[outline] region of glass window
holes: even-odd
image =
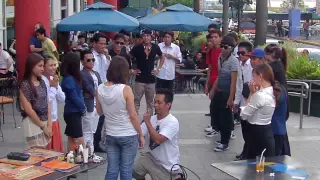
[[[67,0],[61,0],[61,6],[67,6]]]
[[[61,19],[63,19],[67,16],[67,12],[66,9],[62,9],[64,10],[61,10]]]

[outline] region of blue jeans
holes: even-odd
[[[107,172],[105,178],[105,180],[117,180],[118,178],[119,170],[120,172],[120,179],[123,180],[132,180],[132,171],[134,164],[134,163],[138,148],[138,135],[130,136],[123,136],[117,137],[108,135],[107,137],[106,135],[107,149],[107,159],[108,163],[107,168]]]

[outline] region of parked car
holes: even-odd
[[[247,21],[243,21],[245,22],[241,22],[240,25],[240,30],[247,33],[251,34],[255,34],[256,30],[256,24],[253,22]]]
[[[284,44],[284,41],[275,39],[266,39],[266,45],[272,44],[276,44],[279,45]]]

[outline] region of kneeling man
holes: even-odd
[[[172,166],[180,163],[180,155],[178,143],[179,125],[179,121],[169,112],[171,108],[173,100],[173,95],[172,91],[164,89],[158,89],[155,97],[154,104],[156,115],[151,117],[148,111],[144,116],[144,121],[141,126],[142,126],[142,130],[146,138],[146,141],[149,141],[149,146],[148,148],[149,152],[141,154],[137,159],[134,166],[133,173],[133,178],[137,180],[145,180],[146,174],[149,174],[153,180],[167,180],[171,179],[175,179],[180,171],[179,166]]]

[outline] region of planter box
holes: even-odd
[[[311,96],[310,111],[310,116],[320,117],[320,109],[319,111],[320,103],[320,93],[318,92],[312,92]],[[290,96],[289,97],[289,108],[290,112],[300,113],[300,97]],[[303,107],[303,111],[306,116],[308,112],[308,107],[309,97],[305,99],[304,98]],[[312,84],[311,90],[313,91],[315,90],[319,90],[320,92],[320,85],[314,84]],[[294,87],[289,85],[289,92],[293,92],[292,91],[290,88],[290,87]],[[310,83],[306,82],[306,83],[310,85]],[[295,86],[296,89],[299,86]],[[294,92],[299,92],[297,91],[296,91]]]

